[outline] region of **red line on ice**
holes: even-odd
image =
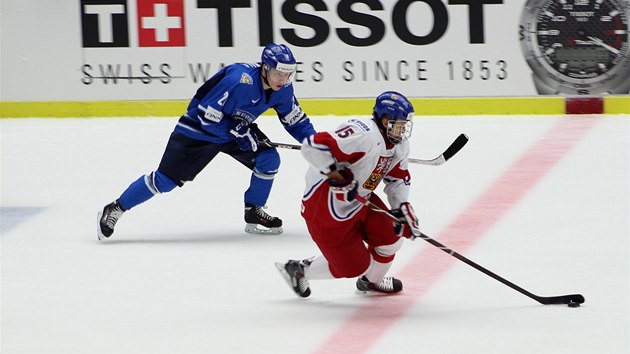
[[[462,254],[479,240],[549,172],[598,121],[597,117],[563,117],[539,140],[537,141],[500,176],[494,183],[477,198],[435,238],[448,247]],[[461,262],[430,245],[426,245],[396,276],[406,281],[403,295],[387,297],[379,296],[371,298],[368,303],[358,309],[327,338],[323,342],[313,353],[363,353],[368,351],[387,331],[400,318],[441,278],[452,265]],[[409,244],[405,247],[414,246]]]

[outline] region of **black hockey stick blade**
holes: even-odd
[[[580,294],[572,294],[568,295],[548,297],[534,296],[533,298],[540,303],[546,305],[563,304],[565,305],[573,303],[574,304],[581,304],[585,302],[584,296]]]
[[[447,148],[443,154],[445,160],[447,161],[464,147],[469,140],[468,136],[465,134],[460,134],[452,144]]]
[[[462,133],[458,136],[444,152],[444,153],[437,157],[431,160],[426,160],[410,158],[407,160],[411,163],[415,163],[419,164],[428,165],[439,166],[443,164],[451,158],[457,153],[465,146],[469,139],[467,135]]]

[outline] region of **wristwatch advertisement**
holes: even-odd
[[[519,32],[522,50],[527,62],[531,69],[535,86],[539,94],[589,95],[598,94],[628,94],[630,90],[630,57],[629,34],[630,0],[527,0],[521,18]]]

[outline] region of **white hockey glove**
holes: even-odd
[[[242,151],[257,151],[259,142],[257,136],[249,127],[245,121],[240,121],[234,128],[229,131],[235,138],[239,146]]]
[[[336,199],[349,202],[354,200],[358,192],[358,182],[354,178],[352,171],[348,169],[335,170],[342,176],[342,179],[336,179],[328,178],[327,182],[330,186],[331,191],[335,194]]]
[[[404,237],[413,240],[421,235],[421,232],[419,228],[419,222],[414,210],[412,206],[407,202],[403,202],[398,209],[393,209],[389,212],[401,221],[399,222],[394,222],[393,226],[395,234],[400,237]]]

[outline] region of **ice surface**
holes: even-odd
[[[413,133],[411,158],[436,158],[460,132],[469,135],[470,143],[442,167],[410,165],[413,181],[411,198],[424,231],[476,262],[542,297],[582,292],[587,302],[580,307],[543,306],[420,240],[405,243],[390,273],[404,280],[404,294],[391,297],[368,297],[354,293],[354,279],[311,281],[312,296],[306,300],[297,298],[276,271],[274,261],[311,256],[318,253],[299,214],[306,164],[297,151],[279,150],[284,164],[277,175],[267,211],[284,219],[284,235],[256,236],[244,233],[242,197],[251,173],[229,157],[220,155],[190,184],[153,199],[123,215],[111,240],[96,241],[96,211],[116,198],[132,181],[156,168],[176,118],[1,119],[1,352],[6,354],[131,353],[391,353],[558,353],[613,354],[630,352],[629,261],[630,116],[585,117],[537,116],[417,117]],[[295,143],[274,117],[262,117],[259,124],[274,141]],[[318,131],[332,129],[348,117],[311,117]]]

